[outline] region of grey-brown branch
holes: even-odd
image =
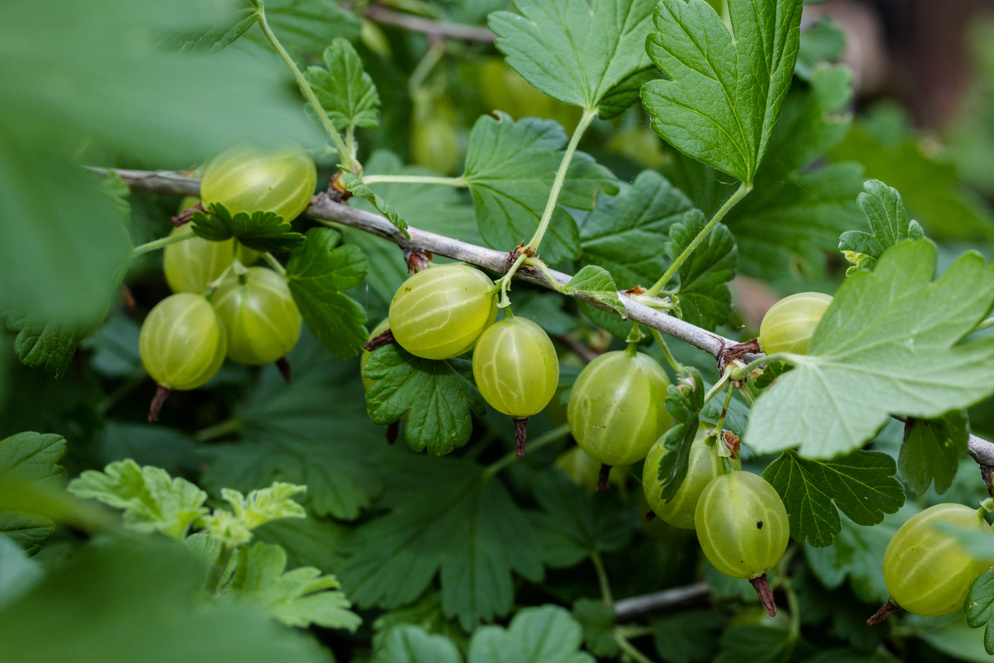
[[[490,43],[494,42],[497,38],[493,32],[484,27],[439,21],[397,12],[379,5],[371,5],[364,10],[364,15],[375,22],[400,28],[410,31],[423,33],[433,37],[445,38]]]
[[[506,271],[507,253],[475,245],[412,227],[408,228],[410,240],[389,221],[381,215],[352,208],[347,205],[334,202],[323,196],[316,196],[303,214],[313,219],[355,228],[387,239],[405,250],[422,250],[468,263],[502,274]],[[717,358],[736,342],[686,322],[632,299],[623,291],[619,291],[619,297],[626,310],[627,318],[683,341]],[[116,173],[132,190],[153,193],[199,196],[199,179],[187,177],[172,171],[145,171],[92,168],[93,172],[100,175],[108,171]],[[968,444],[968,453],[980,466],[994,466],[994,444],[971,434]],[[515,277],[551,289],[555,289],[541,272],[524,266],[516,272]],[[549,271],[559,288],[569,282],[572,276],[553,270]],[[578,293],[575,297],[604,310],[612,310],[591,297]],[[741,359],[747,362],[762,356],[761,354],[746,354]]]

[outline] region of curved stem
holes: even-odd
[[[665,287],[697,247],[707,236],[717,223],[743,198],[752,190],[753,185],[743,182],[739,188],[726,202],[670,266],[659,280],[645,293],[650,296],[657,296],[664,286]]]
[[[286,276],[286,271],[283,265],[271,254],[271,253],[267,252],[263,254],[263,257],[268,264],[278,273],[285,278]]]
[[[527,265],[535,268],[545,276],[548,282],[548,287],[559,293],[565,293],[565,288],[556,282],[555,278],[547,264],[542,260],[538,258],[526,258],[525,263]]]
[[[788,363],[798,363],[801,356],[790,353],[775,353],[770,355],[764,355],[752,360],[747,364],[735,367],[731,373],[732,379],[745,379],[753,369],[775,362],[780,361]]]
[[[672,354],[661,334],[657,329],[650,328],[650,332],[661,350],[667,362],[675,372],[680,373],[684,371],[684,367],[678,362]]]
[[[590,557],[591,561],[594,565],[603,602],[607,606],[612,606],[614,602],[613,596],[611,591],[608,577],[600,553],[596,549],[591,552]]]
[[[704,400],[705,404],[709,401],[722,389],[729,378],[732,371],[726,370],[719,379],[706,394]]]
[[[409,175],[369,175],[363,177],[363,183],[370,185],[385,183],[420,184],[429,184],[456,187],[464,187],[468,186],[468,182],[462,177],[425,176]]]
[[[136,257],[140,255],[166,247],[166,246],[180,242],[196,237],[195,231],[191,228],[183,232],[175,234],[137,246],[133,249],[132,256]]]
[[[614,631],[614,637],[620,649],[632,659],[639,663],[655,663],[640,651],[633,645],[629,641],[625,636],[617,631]]]
[[[408,89],[412,99],[416,92],[422,85],[425,79],[438,62],[441,60],[445,50],[444,43],[439,41],[431,45],[422,59],[414,69],[408,82]]]
[[[597,111],[593,109],[585,109],[566,149],[552,186],[545,210],[534,235],[526,245],[537,250],[547,230],[553,214],[556,208],[559,196],[570,164],[583,134],[597,116]]]
[[[284,48],[268,24],[265,11],[260,4],[259,15],[259,25],[267,39],[281,59],[291,72],[301,92],[313,110],[333,143],[345,168],[351,171],[355,171],[355,162],[347,146],[314,93],[309,84],[296,64]]]
[[[511,279],[520,266],[528,257],[523,251],[517,258],[505,275],[497,282],[500,292],[500,298],[498,304],[498,308],[506,308],[510,306],[509,298],[507,292],[510,288]]]

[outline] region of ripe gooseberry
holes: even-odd
[[[474,350],[472,364],[474,379],[483,398],[496,410],[515,419],[517,453],[520,458],[524,453],[527,418],[542,411],[556,393],[559,377],[559,363],[555,348],[547,333],[536,322],[520,317],[507,317],[488,328],[481,334]]]
[[[189,390],[201,386],[217,373],[223,362],[227,348],[227,338],[223,324],[214,309],[203,296],[189,293],[178,293],[165,298],[150,311],[141,328],[139,339],[139,350],[142,361],[149,374],[159,385],[159,390],[150,410],[149,421],[157,420],[158,412],[171,390]]]
[[[994,544],[990,547],[993,552],[984,558],[978,558],[961,545],[954,534],[943,528],[971,532],[979,532],[994,537],[994,532],[984,519],[984,509],[973,509],[961,504],[946,503],[933,506],[915,515],[900,527],[890,542],[884,554],[883,567],[884,580],[891,597],[890,603],[918,615],[935,616],[947,614],[963,607],[966,596],[973,581],[994,563]]]
[[[636,352],[631,345],[628,350],[605,353],[595,359],[582,370],[572,389],[567,409],[567,417],[571,432],[579,447],[593,459],[605,466],[625,465],[641,460],[655,441],[670,427],[672,420],[664,405],[670,380],[658,363],[650,357]],[[599,487],[606,487],[606,470],[602,467],[602,481]]]
[[[395,340],[406,350],[416,356],[428,359],[439,360],[458,356],[473,348],[479,337],[496,319],[497,309],[493,283],[488,276],[479,270],[464,264],[432,265],[421,270],[406,280],[395,294],[389,308],[389,324]]]
[[[302,317],[294,301],[284,278],[272,270],[262,267],[251,267],[244,274],[228,276],[221,284],[211,302],[221,319],[227,332],[227,356],[237,362],[252,365],[260,365],[274,362],[283,357],[295,346],[301,333]]]
[[[661,499],[661,487],[658,474],[660,464],[666,453],[671,453],[661,439],[654,444],[647,454],[643,468],[643,489],[646,500],[653,513],[670,525],[684,529],[695,529],[695,512],[700,495],[713,479],[725,472],[724,462],[714,445],[706,443],[707,431],[701,427],[691,445],[687,473],[683,481],[672,498],[665,502]],[[741,461],[737,458],[728,458],[732,468],[737,470],[741,469]]]
[[[818,323],[833,300],[831,296],[815,292],[806,292],[789,296],[780,300],[769,309],[761,322],[759,344],[764,353],[769,354],[784,352],[799,354],[806,354]]]
[[[695,523],[698,539],[705,556],[719,571],[731,577],[749,579],[756,589],[769,614],[775,615],[776,609],[765,573],[778,562],[786,550],[789,539],[789,526],[788,515],[781,498],[774,488],[760,476],[744,471],[733,471],[714,478],[701,492],[695,512]]]
[[[255,147],[241,146],[230,149],[214,158],[206,167],[201,182],[201,197],[205,204],[221,203],[233,214],[244,212],[250,213],[260,210],[273,212],[281,216],[287,221],[291,221],[307,208],[316,187],[316,168],[312,159],[301,146],[294,145],[278,150],[265,150]]]

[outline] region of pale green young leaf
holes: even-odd
[[[678,270],[679,281],[674,298],[681,318],[695,325],[711,330],[727,321],[731,314],[731,293],[726,283],[735,276],[738,251],[734,238],[727,227],[718,223]],[[699,210],[693,210],[670,228],[666,251],[671,260],[675,260],[695,239],[708,222]]]
[[[964,606],[967,622],[972,628],[984,628],[984,645],[988,654],[994,655],[994,570],[988,570],[974,581],[966,598]]]
[[[376,606],[387,609],[406,605],[422,594],[439,575],[444,616],[457,620],[469,631],[479,623],[508,615],[514,604],[513,572],[535,582],[542,577],[539,538],[525,512],[516,505],[504,485],[493,477],[486,477],[481,467],[463,460],[417,457],[400,448],[391,454],[397,464],[381,504],[386,513],[360,526],[342,545],[349,558],[336,572],[358,607]]]
[[[351,605],[334,576],[324,575],[316,568],[304,567],[286,571],[287,555],[280,546],[259,542],[238,549],[235,559],[235,571],[230,581],[222,590],[220,597],[264,608],[284,625],[305,629],[311,625],[355,631],[362,622],[361,618],[350,610]]]
[[[287,359],[293,367],[294,379],[287,385],[274,368],[264,370],[256,387],[237,405],[234,415],[239,424],[237,443],[213,443],[203,451],[210,464],[203,482],[214,492],[228,486],[245,492],[269,485],[274,481],[287,481],[309,487],[301,500],[313,514],[347,520],[356,519],[383,487],[377,454],[385,444],[382,429],[371,422],[365,411],[362,391],[358,386],[357,365],[337,361],[320,342],[305,332]]]
[[[292,252],[286,268],[288,286],[305,322],[314,334],[339,358],[348,358],[360,352],[368,334],[365,327],[366,315],[362,306],[343,292],[359,285],[365,277],[370,264],[362,250],[355,246],[338,246],[342,234],[329,228],[313,228],[306,234],[307,242]]]
[[[651,29],[651,15],[656,0],[514,0],[514,12],[501,11],[490,14],[488,24],[497,37],[496,47],[506,55],[506,62],[535,88],[563,102],[589,109],[597,109],[603,98],[637,72],[650,66],[645,51],[645,40]],[[637,100],[639,87],[627,84],[623,102],[616,98],[608,115],[616,114]]]
[[[305,75],[321,105],[338,131],[351,127],[378,129],[380,100],[378,92],[370,75],[363,70],[362,62],[354,48],[346,39],[336,38],[323,52],[324,67],[309,66]]]
[[[454,643],[443,635],[432,635],[419,626],[413,625],[402,625],[389,629],[375,650],[372,663],[463,663],[463,659]]]
[[[795,368],[779,378],[755,403],[744,441],[758,451],[768,453],[797,446],[802,455],[812,458],[830,458],[861,447],[896,413],[919,418],[935,418],[951,410],[967,407],[994,393],[994,338],[960,342],[988,312],[994,299],[994,269],[986,268],[980,254],[965,253],[935,282],[936,246],[927,240],[905,241],[887,250],[873,271],[859,271],[845,280],[817,328],[807,354],[790,358]]]
[[[705,388],[699,370],[691,367],[687,369],[688,380],[680,385],[668,385],[665,406],[667,411],[673,417],[674,425],[661,437],[666,450],[660,461],[657,476],[661,490],[660,498],[666,502],[673,498],[685,479],[688,471],[691,447],[698,432],[700,421],[699,417],[704,403]]]
[[[378,424],[389,424],[406,417],[404,436],[409,446],[416,451],[424,451],[437,456],[449,453],[467,442],[472,431],[472,413],[481,416],[485,413],[485,404],[473,381],[470,361],[457,358],[437,361],[415,357],[395,344],[389,344],[372,352],[363,371],[363,377],[376,381],[365,393],[368,415]]]
[[[627,289],[636,285],[650,285],[666,269],[665,247],[669,228],[694,207],[689,199],[657,172],[648,170],[640,173],[630,186],[625,185],[617,196],[603,196],[598,199],[596,207],[580,221],[581,263],[587,265],[597,265],[606,269],[620,286]]]
[[[207,530],[211,537],[233,548],[248,542],[252,539],[252,530],[271,521],[287,518],[306,518],[306,510],[291,497],[306,492],[306,487],[282,482],[274,482],[269,488],[253,490],[246,496],[237,490],[222,487],[221,496],[231,506],[231,510],[221,508],[215,509],[212,514],[202,517],[198,524]]]
[[[475,632],[470,642],[467,663],[594,663],[593,656],[579,650],[583,642],[582,626],[563,608],[552,604],[539,607],[527,608],[517,613],[506,629],[498,626],[483,626]]]
[[[608,271],[598,265],[586,265],[577,272],[563,288],[565,293],[569,295],[575,295],[581,293],[595,299],[599,302],[608,306],[616,312],[623,316],[627,315],[626,309],[622,303],[615,283]]]
[[[951,486],[959,467],[959,460],[966,454],[969,436],[969,423],[964,411],[953,411],[935,419],[912,419],[908,421],[904,442],[901,446],[898,465],[902,476],[914,492],[920,495],[926,492],[933,481],[936,493],[943,494]]]
[[[732,33],[713,8],[703,0],[661,0],[653,15],[655,30],[645,43],[649,58],[670,78],[648,82],[642,89],[643,106],[652,118],[653,129],[678,150],[748,183],[752,183],[765,154],[792,79],[798,48],[802,0],[729,0],[728,7]]]
[[[87,470],[69,483],[67,490],[76,497],[95,500],[123,511],[124,522],[129,527],[140,532],[161,532],[181,540],[198,519],[209,511],[205,506],[207,494],[195,485],[182,478],[172,478],[162,469],[149,466],[141,467],[131,459],[109,463],[103,471]]]
[[[482,237],[492,247],[508,251],[533,235],[537,228],[568,141],[565,131],[555,121],[526,118],[515,122],[506,114],[498,112],[497,117],[481,116],[470,133],[464,178],[468,183]],[[585,153],[575,152],[558,201],[558,205],[587,210],[593,209],[596,193],[601,190],[613,196],[619,190],[616,180],[610,172]],[[575,221],[561,207],[557,207],[543,241],[541,255],[552,264],[577,257],[580,252],[579,234]]]
[[[920,225],[909,217],[900,193],[895,189],[877,180],[870,180],[864,184],[865,191],[858,195],[858,204],[871,229],[870,233],[852,230],[844,233],[840,236],[839,248],[853,266],[846,273],[850,274],[858,269],[872,269],[884,251],[902,241],[909,239],[920,239],[924,237],[924,233]]]
[[[60,488],[65,484],[66,470],[58,463],[67,451],[66,440],[59,435],[25,432],[0,440],[0,479],[45,488]],[[0,535],[6,535],[30,554],[36,553],[53,532],[55,523],[46,516],[16,508],[12,510],[0,510]]]
[[[246,247],[262,252],[287,251],[304,244],[305,236],[292,230],[291,223],[273,212],[257,211],[252,213],[240,212],[233,215],[222,203],[207,204],[206,211],[194,211],[191,221],[191,227],[199,237],[212,241],[224,241],[233,237]]]
[[[396,227],[409,238],[407,230],[408,224],[404,218],[386,200],[376,193],[357,176],[351,173],[343,172],[341,176],[341,181],[354,196],[367,200]]]
[[[53,566],[49,574],[33,589],[0,609],[0,648],[4,660],[20,663],[50,663],[54,661],[99,661],[103,663],[167,662],[212,663],[228,660],[243,663],[329,663],[328,654],[308,636],[283,627],[262,610],[246,606],[203,601],[203,572],[196,559],[180,547],[166,543],[122,545],[109,540],[100,545],[91,545],[77,551],[62,563]]]
[[[791,537],[798,541],[808,541],[813,547],[829,546],[842,529],[839,510],[857,525],[868,526],[879,524],[886,514],[896,513],[905,501],[904,487],[895,477],[896,464],[893,458],[884,453],[861,450],[823,462],[800,458],[795,451],[785,451],[764,470],[763,476],[777,491],[783,500],[789,516]]]

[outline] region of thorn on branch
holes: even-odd
[[[717,359],[719,373],[723,374],[727,365],[747,354],[752,354],[761,353],[757,337],[744,342],[724,346],[718,354]]]
[[[777,614],[777,609],[771,588],[768,581],[765,573],[759,577],[748,579],[755,589],[759,597],[761,603],[766,610],[769,616],[773,617]]]
[[[625,294],[631,296],[636,295],[640,295],[644,294],[649,291],[641,285],[637,285],[625,291]]]
[[[374,337],[364,344],[364,349],[370,352],[395,341],[391,330],[388,329]]]
[[[867,625],[874,626],[885,620],[890,615],[900,610],[900,607],[894,602],[892,598],[889,598],[886,604],[879,609],[876,613],[867,620]]]

